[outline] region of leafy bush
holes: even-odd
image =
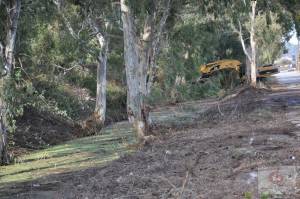
[[[211,77],[204,80],[204,82],[187,82],[176,85],[176,83],[172,84],[176,86],[170,86],[166,88],[162,88],[159,84],[155,84],[154,88],[152,89],[150,97],[148,98],[148,102],[152,105],[171,103],[180,102],[191,100],[198,100],[204,98],[215,96],[220,96],[223,91],[223,93],[229,90],[235,88],[240,82],[240,78],[234,73],[230,72],[228,73],[219,73]]]
[[[123,87],[119,85],[113,83],[109,83],[107,89],[107,119],[106,119],[108,123],[115,121],[121,121],[127,119],[127,111],[126,107],[127,101],[127,96],[126,89]]]

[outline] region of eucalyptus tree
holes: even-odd
[[[9,82],[13,72],[13,67],[15,47],[18,24],[21,8],[21,0],[2,0],[0,3],[0,8],[1,16],[0,20],[1,29],[4,30],[4,33],[0,35],[0,56],[3,67],[2,68],[4,74],[1,75],[0,85],[1,89],[0,93],[0,164],[8,163],[7,148],[7,136],[8,120],[7,116],[8,112],[8,106],[6,100],[6,96],[5,88]],[[3,15],[1,14],[6,13]]]
[[[140,141],[147,138],[147,133],[149,129],[149,109],[144,99],[149,95],[151,87],[153,75],[156,66],[157,56],[160,50],[160,45],[163,35],[172,2],[172,0],[139,1],[131,0],[128,1],[124,0],[120,0],[122,24],[123,24],[124,48],[124,56],[128,91],[127,94],[127,105],[128,119],[134,126],[137,132],[137,136]]]
[[[284,33],[282,25],[278,23],[279,19],[278,14],[276,14],[272,12],[269,12],[270,18],[268,22],[266,15],[268,13],[259,13],[256,18],[256,24],[255,22],[256,30],[257,50],[258,55],[257,58],[257,63],[260,65],[274,63],[277,58],[283,53],[284,47]]]
[[[229,7],[232,11],[232,20],[233,28],[236,33],[238,33],[241,44],[245,55],[247,60],[250,64],[250,66],[246,66],[246,73],[251,85],[255,87],[256,85],[256,78],[257,80],[256,71],[256,51],[257,45],[256,47],[255,32],[256,32],[255,27],[255,22],[257,11],[257,1],[255,0],[245,0],[241,1],[233,1],[234,3]],[[243,27],[247,26],[249,24],[247,35],[251,36],[250,37],[250,45],[247,45],[245,39]]]
[[[281,26],[281,30],[276,34],[282,36],[282,38],[287,40],[290,38],[290,34],[293,25],[290,13],[284,4],[284,3],[279,0],[274,1],[266,0],[242,0],[231,0],[231,4],[227,9],[231,12],[232,24],[233,31],[237,33],[240,39],[241,44],[243,47],[244,54],[246,55],[247,59],[250,63],[248,67],[247,65],[246,71],[248,71],[247,75],[251,85],[255,87],[256,81],[256,65],[260,55],[257,56],[257,51],[261,51],[264,49],[258,49],[262,45],[258,45],[258,41],[262,41],[264,34],[259,34],[260,30],[258,29],[265,29],[271,30],[270,27],[276,23],[277,25]],[[258,27],[256,19],[258,15],[265,17],[266,23],[264,23],[265,27]],[[277,16],[276,21],[272,20],[272,14]],[[280,52],[280,48],[276,48],[276,53]],[[283,47],[283,43],[281,43],[281,49]],[[267,47],[271,48],[271,44]]]
[[[87,30],[92,38],[97,40],[98,46],[98,55],[92,54],[98,62],[97,67],[97,85],[95,109],[92,118],[96,123],[100,125],[104,125],[106,113],[106,101],[107,79],[107,71],[109,48],[109,33],[111,28],[114,21],[111,16],[113,12],[114,4],[107,0],[87,1],[75,1],[53,0],[57,7],[66,27],[73,38],[80,41],[84,43],[88,43],[90,41],[83,41],[80,34]],[[76,13],[79,20],[77,20],[77,29],[73,27],[70,19],[66,16],[65,12],[67,12],[67,3],[78,7],[79,13]]]
[[[300,1],[296,0],[276,0],[276,2],[279,2],[283,8],[289,11],[292,15],[294,22],[295,28],[297,33],[297,37],[300,38]]]
[[[297,66],[296,66],[299,71],[300,69],[300,34],[300,1],[298,0],[278,0],[285,9],[289,11],[292,15],[296,32],[297,33],[298,43],[298,49],[297,62]]]

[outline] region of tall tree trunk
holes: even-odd
[[[245,71],[247,79],[247,83],[250,83],[251,77],[251,62],[246,56],[246,67]],[[247,52],[250,52],[251,54],[251,49],[249,46],[246,48]]]
[[[140,62],[140,57],[141,55],[134,25],[134,19],[131,14],[130,8],[126,4],[126,0],[121,0],[121,7],[123,27],[124,41],[124,57],[126,73],[127,85],[128,86],[127,93],[127,109],[129,122],[133,124],[136,130],[138,140],[144,140],[145,136],[148,129],[148,119],[149,115],[148,111],[146,111],[144,91],[146,91],[142,87],[145,85],[143,81],[146,80],[143,66]]]
[[[108,50],[109,40],[106,32],[109,27],[109,23],[108,22],[105,28],[105,31],[101,30],[98,24],[91,18],[88,18],[91,29],[95,31],[99,46],[100,50],[98,58],[97,73],[97,84],[96,101],[94,113],[95,117],[95,122],[99,125],[103,126],[105,122],[106,114],[106,109],[107,105],[106,101],[107,79],[107,68]]]
[[[300,71],[300,37],[298,37],[298,44],[297,48],[296,63],[296,70],[299,71]]]
[[[5,83],[7,80],[6,76],[5,78],[1,79],[0,82],[1,88],[0,109],[1,107],[0,114],[0,165],[9,163],[9,160],[7,150],[7,129],[6,110],[6,104],[2,96],[3,96],[4,92],[4,87]]]
[[[251,5],[252,11],[250,17],[251,26],[250,33],[250,53],[249,51],[245,44],[245,42],[243,38],[242,27],[240,20],[239,23],[239,33],[240,39],[243,49],[245,56],[246,54],[246,59],[250,62],[250,67],[248,65],[249,63],[246,62],[246,74],[248,79],[248,70],[250,69],[250,85],[256,87],[257,72],[256,61],[256,51],[255,32],[255,25],[256,11],[256,7],[257,1],[251,0]]]
[[[138,37],[134,18],[129,6],[126,5],[127,0],[120,0],[121,8],[121,16],[123,24],[124,46],[124,55],[126,74],[128,90],[127,95],[127,108],[129,121],[133,124],[136,130],[137,136],[140,141],[146,139],[149,128],[149,109],[145,101],[150,92],[154,69],[156,66],[156,60],[161,44],[160,40],[162,36],[163,28],[165,27],[166,21],[169,15],[171,0],[166,0],[157,2],[159,6],[155,8],[152,13],[147,15],[143,27],[144,29],[142,34]],[[159,15],[160,20],[157,19]]]
[[[97,71],[97,90],[96,97],[95,112],[94,110],[96,117],[96,122],[102,126],[103,126],[105,122],[106,112],[106,100],[107,80],[107,60],[108,46],[108,42],[104,40],[101,40],[106,42],[102,43],[100,43],[100,47],[102,44],[102,50],[99,54],[98,60]]]
[[[1,79],[0,84],[0,164],[8,163],[7,146],[7,103],[4,98],[4,91],[6,84],[10,81],[11,75],[13,68],[14,53],[16,37],[18,24],[18,21],[21,8],[21,0],[11,0],[7,5],[8,14],[7,25],[7,30],[5,46],[4,51],[0,52],[0,55],[2,52],[2,57],[4,65],[4,68],[6,72],[6,76]]]
[[[256,65],[256,49],[255,32],[255,23],[256,11],[256,7],[257,1],[251,1],[251,6],[252,10],[251,21],[250,40],[251,50],[251,85],[255,87],[256,87],[257,72]]]
[[[92,116],[88,118],[86,122],[89,121],[96,122],[96,126],[97,125],[103,126],[105,122],[106,116],[106,109],[107,105],[106,100],[107,78],[107,65],[108,49],[109,41],[106,30],[107,31],[111,23],[105,23],[105,28],[104,26],[100,27],[92,17],[88,15],[87,20],[91,30],[93,30],[98,42],[100,51],[97,60],[98,61],[97,68],[97,77],[96,100],[94,112]],[[60,0],[53,0],[53,2],[57,7],[66,26],[70,34],[74,39],[79,40],[79,34],[76,34],[70,22],[64,14],[62,7],[63,2]]]

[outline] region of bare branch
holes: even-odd
[[[69,68],[66,68],[56,64],[53,64],[51,65],[57,68],[62,69],[64,72],[65,73],[72,70],[73,69],[77,67],[80,67],[80,65],[75,64],[75,65]]]
[[[77,33],[79,34],[76,34],[70,22],[66,16],[64,15],[64,11],[62,9],[62,0],[52,0],[52,2],[56,5],[60,15],[61,15],[62,18],[70,34],[73,38],[77,40],[78,38],[79,40],[79,35],[82,30],[79,30],[81,31]]]
[[[164,7],[163,11],[162,16],[157,26],[159,28],[155,31],[155,35],[153,35],[152,45],[153,55],[152,55],[154,60],[155,58],[159,52],[159,45],[163,34],[163,30],[165,27],[167,20],[167,19],[169,16],[170,8],[171,4],[171,0],[167,0],[166,5]]]
[[[187,182],[188,184],[189,176],[189,171],[187,171],[186,174],[185,178],[182,185],[181,191],[179,196],[181,196],[178,198],[183,198],[184,189],[185,189]]]
[[[104,31],[100,29],[99,25],[90,17],[88,18],[88,22],[90,26],[90,28],[96,33],[92,33],[95,34],[101,49],[102,49],[106,50],[107,46],[106,48],[107,42],[107,36],[108,35],[104,34]]]
[[[4,47],[1,41],[0,44],[0,56],[2,59],[4,55],[3,51],[4,53]]]
[[[243,0],[244,5],[246,6],[246,2],[247,1]]]
[[[61,1],[59,0],[52,0],[52,2],[58,7],[59,11],[61,7]]]
[[[243,50],[245,54],[249,60],[251,63],[252,61],[252,59],[249,53],[246,48],[243,36],[241,23],[239,20],[239,33],[240,39],[242,46]]]
[[[32,80],[31,75],[30,77],[29,73],[26,73],[28,72],[24,69],[23,64],[20,58],[18,58],[19,64],[20,64],[20,68],[30,80]]]
[[[90,27],[93,31],[94,32],[90,35],[96,35],[97,37],[97,34],[101,34],[104,38],[104,34],[103,32],[100,28],[98,24],[89,16],[88,15],[88,20],[87,20]]]
[[[60,12],[66,26],[71,36],[75,39],[79,39],[78,35],[80,34],[76,34],[70,22],[63,13],[64,12]]]

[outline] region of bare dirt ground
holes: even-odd
[[[300,83],[300,74],[294,73],[284,73],[268,81],[272,90],[245,88],[224,99],[204,102],[200,105],[196,103],[187,103],[181,106],[183,111],[179,111],[174,107],[165,107],[152,113],[152,117],[162,111],[170,115],[159,119],[156,128],[159,133],[156,140],[135,153],[124,156],[101,168],[93,168],[82,171],[53,175],[30,182],[13,185],[18,188],[22,187],[22,191],[14,192],[12,188],[3,195],[4,198],[74,198],[95,199],[126,198],[130,199],[175,198],[215,199],[226,198],[230,199],[255,198],[260,198],[259,189],[260,171],[264,169],[282,167],[297,167],[300,163],[300,92],[294,85]],[[297,176],[292,192],[279,192],[279,198],[300,198],[298,189],[300,181]],[[172,120],[172,114],[179,114],[181,119]],[[281,182],[281,176],[276,176],[275,182]],[[178,125],[166,125],[171,122]],[[183,118],[193,118],[189,120]],[[272,198],[271,194],[268,198]]]

